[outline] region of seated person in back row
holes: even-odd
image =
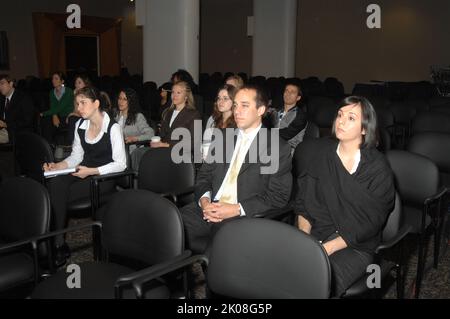
[[[60,142],[55,140],[57,134],[63,132],[67,128],[66,117],[73,111],[73,101],[74,97],[72,89],[66,86],[65,85],[65,78],[62,72],[54,72],[52,75],[52,84],[54,89],[49,92],[50,109],[40,114],[41,116],[41,125],[43,137],[51,144],[58,142]]]
[[[300,104],[302,97],[302,93],[300,84],[294,81],[290,81],[286,84],[283,96],[284,107],[278,111],[273,109],[270,117],[271,126],[279,129],[280,137],[288,141],[291,147],[291,155],[294,152],[297,145],[303,141],[306,129],[308,123],[307,119],[307,115],[302,109],[299,104]]]
[[[22,132],[26,131],[33,132],[33,119],[35,112],[31,98],[24,93],[14,88],[14,82],[12,78],[7,75],[0,75],[0,144],[9,142],[13,144],[16,134]]]
[[[120,90],[117,100],[117,107],[114,111],[114,117],[118,124],[121,126],[124,137],[127,144],[143,141],[149,141],[154,135],[154,131],[148,124],[144,116],[140,111],[139,98],[135,90],[128,88]],[[137,147],[134,145],[129,146],[129,152],[131,153]]]
[[[82,118],[76,124],[71,156],[58,163],[45,163],[43,167],[44,171],[58,170],[76,167],[77,171],[70,175],[57,176],[51,179],[49,185],[50,199],[52,205],[55,231],[65,228],[67,220],[67,202],[90,196],[90,183],[89,176],[120,172],[126,169],[126,156],[123,136],[120,127],[104,110],[100,102],[100,94],[96,88],[86,87],[77,91],[75,98],[77,109]],[[64,243],[64,236],[59,236],[55,238],[57,249],[57,264],[64,263],[64,258],[68,253],[68,247]],[[101,193],[113,189],[114,183],[102,183]]]
[[[327,138],[304,141],[301,161],[306,164],[298,174],[298,190],[295,207],[298,218],[299,229],[317,238],[322,244],[329,256],[333,275],[332,291],[334,296],[339,297],[345,292],[347,288],[364,274],[368,265],[372,263],[374,250],[381,240],[382,229],[389,213],[393,209],[395,194],[392,172],[384,155],[376,150],[376,113],[368,100],[362,97],[350,96],[341,102],[333,127],[334,138]]]
[[[190,136],[184,136],[189,139],[192,155],[195,148],[200,155],[201,149],[201,130],[200,131],[200,136],[196,136],[194,130],[196,120],[201,128],[201,117],[198,111],[196,110],[194,100],[190,86],[187,82],[182,81],[175,83],[172,87],[171,97],[172,105],[163,112],[160,131],[160,141],[153,141],[149,144],[151,149],[172,147],[181,141],[173,138],[172,133],[179,128],[183,128],[188,130]],[[142,157],[150,148],[138,148],[131,155],[132,168],[137,172],[139,169],[139,164]]]

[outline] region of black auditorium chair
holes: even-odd
[[[440,188],[439,175],[439,170],[435,163],[429,159],[423,156],[405,151],[395,150],[390,150],[386,155],[394,174],[396,184],[396,188],[399,193],[402,200],[403,210],[403,223],[412,227],[410,233],[418,235],[418,254],[417,273],[415,287],[415,297],[419,298],[421,283],[423,276],[426,262],[428,235],[434,234],[434,267],[437,268],[439,253],[440,241],[442,226],[442,218],[441,201],[446,192],[446,188]]]
[[[443,113],[428,111],[430,112],[421,112],[417,113],[413,121],[412,128],[412,136],[418,133],[427,132],[439,132],[443,133],[450,134],[450,115],[444,114]]]
[[[152,191],[170,199],[180,207],[193,201],[193,194],[195,182],[195,168],[193,163],[176,163],[172,157],[172,148],[158,148],[156,149],[149,149],[143,156],[140,162],[139,169],[137,176],[137,188]]]
[[[34,245],[27,241],[28,238],[45,234],[49,231],[50,219],[50,203],[48,193],[44,186],[31,179],[23,177],[14,177],[3,182],[0,187],[0,201],[1,205],[0,214],[0,298],[21,297],[25,297],[31,288],[29,284],[37,283],[42,269],[36,258],[33,262],[33,255],[38,253],[38,249],[43,248],[34,241]]]
[[[331,277],[330,265],[327,254],[321,244],[312,237],[287,224],[267,219],[253,219],[244,218],[229,222],[219,230],[213,240],[209,256],[201,255],[193,256],[181,262],[174,262],[164,270],[159,267],[150,268],[139,278],[134,281],[134,285],[139,288],[144,287],[146,283],[163,274],[189,265],[195,262],[200,262],[207,265],[206,280],[208,289],[213,297],[253,299],[320,299],[329,298]]]
[[[19,134],[16,141],[16,150],[15,155],[19,168],[20,175],[29,177],[45,185],[46,181],[44,177],[42,168],[44,163],[49,162],[55,162],[54,155],[50,146],[44,138],[34,133],[26,133]],[[102,184],[110,180],[116,180],[128,176],[132,179],[132,172],[124,172],[95,176],[91,178],[91,195],[86,197],[73,199],[68,203],[68,215],[76,216],[90,214],[94,216],[97,208],[107,201],[111,194],[115,192],[115,188],[109,192],[101,192]]]
[[[165,198],[151,192],[143,190],[126,190],[115,194],[108,204],[106,213],[102,222],[96,222],[72,228],[74,230],[84,227],[97,227],[101,229],[101,244],[103,252],[101,261],[86,262],[79,264],[80,270],[80,281],[81,287],[77,289],[69,289],[66,283],[68,275],[64,269],[41,282],[32,293],[31,297],[38,299],[93,299],[134,298],[141,295],[133,284],[133,280],[141,275],[145,268],[152,266],[165,268],[165,263],[183,260],[190,256],[190,252],[184,250],[184,232],[181,216],[176,206]],[[155,299],[172,297],[171,292],[176,291],[171,285],[173,281],[159,276],[154,280],[147,282],[144,297]],[[112,256],[116,262],[111,262]],[[72,231],[68,228],[65,232]],[[59,233],[55,232],[49,236]]]
[[[411,227],[408,225],[402,225],[402,208],[400,196],[396,193],[394,209],[390,214],[383,229],[382,240],[375,250],[375,256],[373,264],[378,265],[380,270],[380,287],[374,287],[370,289],[367,284],[368,280],[372,273],[366,273],[346,290],[342,297],[345,298],[359,298],[368,296],[381,297],[380,294],[387,290],[383,283],[387,283],[387,278],[393,269],[396,271],[397,298],[402,299],[404,295],[404,272],[403,265],[404,261],[402,241],[409,232]],[[390,250],[394,250],[395,247],[395,254],[384,254]]]

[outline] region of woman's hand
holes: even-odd
[[[52,163],[44,163],[43,166],[43,170],[47,172],[47,171],[51,171],[56,170],[66,169],[68,165],[67,164],[66,162],[62,161],[63,162],[56,163],[50,162]]]
[[[55,127],[59,127],[60,125],[60,120],[58,116],[57,115],[53,115],[52,118],[52,122]]]
[[[161,142],[151,142],[150,145],[151,148],[156,148],[169,147],[171,146],[167,143]]]
[[[347,247],[347,245],[346,243],[341,236],[338,237],[330,241],[323,243],[323,246],[329,256],[338,251]]]
[[[138,138],[135,136],[130,136],[125,138],[125,143],[133,143],[138,141]]]
[[[308,220],[302,216],[300,215],[298,215],[298,228],[304,232],[308,234],[310,234],[312,226]]]
[[[83,179],[89,176],[94,175],[98,175],[99,173],[98,169],[96,168],[91,168],[83,166],[77,166],[77,171],[71,175],[81,178],[82,179]]]

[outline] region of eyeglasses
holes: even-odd
[[[222,101],[225,102],[231,101],[232,100],[228,97],[217,97],[216,100],[216,102]]]

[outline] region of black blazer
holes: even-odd
[[[194,132],[194,120],[201,120],[201,117],[199,113],[196,109],[187,109],[185,106],[180,113],[176,117],[171,127],[169,126],[171,118],[172,118],[173,110],[168,111],[163,114],[163,118],[161,122],[161,129],[160,131],[161,141],[170,144],[171,147],[180,141],[176,140],[172,140],[171,135],[173,131],[177,128],[186,128],[190,131],[191,137],[191,145],[197,145],[200,150],[202,134],[201,129],[198,135],[200,135],[194,140],[195,135]],[[200,130],[201,128],[201,121],[200,123]]]
[[[9,106],[5,114],[5,118],[3,118],[5,106],[6,97],[2,96],[0,98],[0,118],[6,122],[7,126],[8,133],[11,141],[15,136],[18,132],[25,131],[34,131],[34,124],[35,110],[31,98],[25,93],[15,89],[13,94],[11,98]]]
[[[241,167],[237,182],[237,193],[238,201],[242,206],[245,212],[246,216],[252,217],[254,214],[266,211],[270,209],[279,208],[286,206],[291,194],[292,181],[291,166],[290,147],[288,143],[280,138],[278,139],[279,151],[279,163],[278,168],[274,174],[261,174],[261,168],[270,166],[271,163],[263,164],[274,151],[276,155],[276,147],[271,146],[270,130],[265,137],[260,131],[252,143],[250,150],[256,147],[257,151],[256,161],[249,163],[249,151],[246,156],[245,161]],[[232,154],[234,149],[234,144],[230,149],[227,155],[225,142],[218,141],[212,143],[210,150],[214,153],[214,148],[223,147],[223,157],[220,163],[214,162],[209,164],[205,162],[198,172],[195,189],[195,197],[197,202],[206,192],[211,191],[212,198],[214,198],[221,186],[229,167]]]

